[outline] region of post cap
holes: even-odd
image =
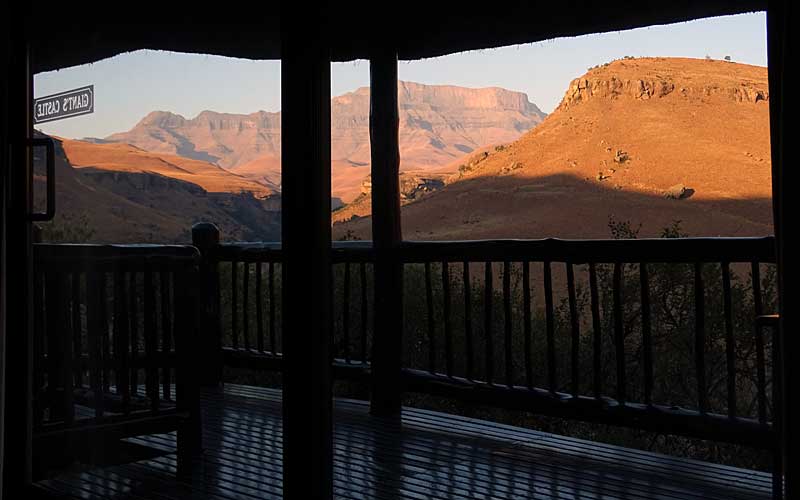
[[[192,245],[199,247],[206,247],[218,245],[220,240],[220,232],[218,228],[215,224],[208,222],[197,222],[192,227]]]

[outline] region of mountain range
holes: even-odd
[[[462,156],[487,145],[512,141],[541,122],[546,115],[522,93],[495,87],[476,89],[452,86],[426,85],[401,81],[398,85],[400,127],[401,171],[432,171],[445,170]],[[103,144],[116,143],[129,145],[148,152],[188,158],[216,165],[260,184],[272,191],[280,190],[280,134],[281,114],[262,111],[249,114],[235,114],[204,111],[191,119],[166,111],[152,111],[130,130],[90,141]],[[359,194],[362,182],[369,173],[370,158],[369,141],[369,88],[360,88],[355,91],[333,98],[331,102],[332,176],[332,195],[348,203]]]
[[[658,236],[664,228],[677,225],[692,236],[772,234],[769,129],[769,94],[766,68],[721,61],[674,58],[627,58],[596,66],[569,84],[557,109],[546,117],[524,94],[496,88],[478,89],[400,83],[401,198],[403,231],[405,239],[539,238],[543,237],[606,238],[614,221],[628,221],[644,236]],[[280,237],[280,114],[260,112],[245,116],[206,111],[191,119],[161,111],[150,113],[130,131],[99,139],[78,141],[57,138],[58,216],[52,227],[66,227],[77,222],[95,228],[94,242],[188,241],[191,223],[204,219],[219,223],[227,240],[274,240]],[[368,90],[361,89],[332,99],[332,186],[346,205],[332,213],[334,237],[370,239]],[[37,173],[37,192],[42,193],[42,177]]]

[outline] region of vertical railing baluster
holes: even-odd
[[[620,405],[626,404],[626,371],[624,333],[624,323],[622,315],[622,271],[623,264],[615,262],[613,276],[613,299],[614,321],[614,337],[615,343],[616,365],[617,399]]]
[[[332,363],[335,360],[339,357],[339,350],[340,346],[337,342],[336,338],[337,334],[335,321],[336,317],[335,308],[336,282],[335,269],[337,264],[332,261],[328,270],[330,287],[329,289],[328,298],[331,324],[329,333],[330,337],[330,349],[329,356]]]
[[[522,265],[523,269],[522,283],[523,289],[523,321],[525,368],[526,384],[529,389],[533,388],[532,350],[532,329],[531,300],[530,279],[530,261],[524,261]]]
[[[599,399],[602,395],[602,336],[598,288],[596,267],[596,263],[589,263],[590,297],[593,334],[593,389],[594,397]]]
[[[276,309],[275,298],[274,273],[274,262],[270,260],[268,270],[269,306],[269,315],[270,337],[271,352],[273,355],[277,355],[276,333]]]
[[[38,355],[44,363],[38,372],[47,377],[46,403],[40,406],[42,410],[49,408],[49,421],[65,418],[68,380],[63,377],[67,353],[64,349],[64,338],[69,338],[62,330],[64,309],[63,300],[63,275],[58,269],[49,269],[43,273],[43,280],[37,279],[41,282],[44,293],[44,307],[37,309],[39,320],[44,320],[44,330],[42,334],[42,341],[46,341],[46,360],[41,349]],[[36,295],[40,295],[42,290],[37,290]]]
[[[162,395],[165,400],[171,400],[171,383],[172,383],[170,363],[172,352],[172,326],[171,297],[170,274],[166,267],[160,271],[159,279],[161,304],[161,314],[162,352],[165,360],[162,364]]]
[[[446,372],[448,377],[453,377],[453,345],[452,330],[450,320],[451,307],[450,288],[449,264],[446,260],[441,263],[442,267],[443,312],[443,323],[445,343],[445,350]]]
[[[493,380],[494,372],[493,368],[494,362],[493,337],[493,319],[492,315],[493,303],[493,276],[492,261],[485,262],[484,277],[484,317],[486,368],[486,380],[489,385],[493,384]]]
[[[242,286],[242,325],[243,333],[242,331],[244,349],[248,351],[250,350],[249,322],[249,273],[250,263],[246,261],[242,264],[243,269]]]
[[[114,350],[117,369],[116,380],[117,394],[121,395],[123,412],[127,416],[130,412],[130,402],[131,398],[130,389],[129,327],[128,304],[128,297],[124,269],[117,267],[114,273],[114,295],[113,299],[114,309]]]
[[[137,274],[135,270],[130,271],[129,293],[130,311],[129,315],[130,319],[130,353],[131,351],[130,391],[133,396],[138,396],[139,346],[138,325],[139,327],[138,302],[138,298],[136,286]]]
[[[642,326],[642,341],[644,372],[644,400],[647,405],[652,405],[653,377],[653,361],[652,357],[653,353],[650,304],[649,280],[648,267],[644,261],[639,264],[640,270],[641,304]]]
[[[732,299],[730,265],[728,262],[722,262],[721,266],[722,270],[723,294],[723,306],[725,330],[726,357],[727,373],[727,395],[728,417],[733,418],[737,416],[736,373],[735,340],[733,328],[732,309]]]
[[[511,299],[511,288],[510,284],[511,266],[509,261],[504,261],[503,266],[503,293],[504,315],[504,337],[505,371],[506,385],[512,388],[514,384],[513,377],[512,336]]]
[[[73,356],[73,351],[72,340],[74,337],[71,330],[71,324],[68,298],[70,293],[69,288],[69,274],[65,272],[59,272],[58,285],[59,289],[58,298],[58,325],[66,325],[66,331],[60,337],[60,348],[62,355],[61,377],[64,394],[63,395],[63,412],[64,420],[67,425],[71,425],[74,421],[74,388],[73,373],[76,362]]]
[[[785,436],[786,428],[789,424],[784,420],[786,403],[783,397],[786,393],[784,382],[785,364],[789,361],[784,348],[786,344],[781,329],[778,318],[774,318],[778,321],[774,322],[770,329],[772,344],[770,352],[770,361],[772,368],[771,376],[772,380],[771,394],[772,402],[772,425],[776,436]],[[772,451],[772,498],[776,500],[786,500],[786,476],[787,468],[783,457],[784,446],[778,445]]]
[[[435,373],[436,365],[435,338],[435,326],[433,304],[432,288],[431,269],[430,262],[425,262],[424,266],[425,272],[426,305],[427,309],[428,339],[428,346],[429,350],[428,355],[429,372],[432,374]]]
[[[350,298],[351,290],[350,283],[351,279],[350,274],[350,262],[346,261],[344,264],[343,289],[342,321],[343,329],[343,335],[342,339],[343,347],[343,354],[345,361],[349,364],[351,360],[350,355]]]
[[[102,370],[102,383],[103,391],[107,393],[110,392],[110,375],[111,355],[110,336],[107,311],[106,298],[108,296],[106,276],[105,272],[99,272],[99,278],[98,285],[100,289],[101,296],[98,304],[99,314],[101,319],[100,330],[102,349],[102,358],[101,362]]]
[[[701,413],[707,413],[707,392],[705,366],[705,315],[704,292],[704,285],[702,273],[702,262],[695,263],[694,276],[695,326],[695,360],[697,380],[698,402],[698,408]]]
[[[466,367],[466,378],[473,381],[474,373],[474,351],[472,325],[472,319],[471,315],[472,311],[471,281],[470,272],[470,263],[467,261],[463,261],[462,273],[464,297],[464,321],[465,343]]]
[[[232,261],[231,264],[231,333],[232,347],[237,350],[239,345],[238,338],[238,261]]]
[[[367,280],[366,263],[361,261],[359,268],[360,277],[361,305],[361,347],[360,358],[362,363],[367,363],[367,355],[368,323],[368,301]]]
[[[570,314],[571,334],[572,332],[571,343],[571,377],[572,393],[573,397],[578,397],[580,389],[579,370],[579,358],[580,330],[579,317],[577,307],[574,272],[573,263],[565,263],[567,276],[568,292],[568,299]]]
[[[147,396],[150,400],[150,406],[152,411],[157,411],[159,406],[158,385],[158,368],[156,359],[157,339],[156,324],[155,297],[153,281],[153,270],[149,267],[144,270],[144,319],[145,363],[146,367],[145,372],[145,383]]]
[[[547,357],[547,368],[548,388],[552,394],[557,391],[556,368],[555,341],[555,333],[553,296],[551,263],[545,260],[543,267],[545,302]]]
[[[84,382],[82,363],[82,359],[83,349],[82,344],[83,330],[81,308],[82,303],[80,294],[81,288],[81,273],[77,270],[71,273],[71,317],[73,340],[74,378],[74,383],[76,387],[82,387]]]
[[[263,304],[262,279],[262,262],[258,261],[255,264],[255,302],[257,331],[257,349],[259,353],[264,353],[264,343]]]
[[[33,351],[33,381],[34,419],[37,424],[44,420],[44,411],[47,398],[44,393],[45,386],[46,334],[45,313],[45,306],[44,271],[38,269],[34,272],[33,283],[33,308],[38,314],[34,315],[33,320],[34,336],[32,345]]]
[[[759,325],[757,321],[753,321],[756,346],[757,380],[758,416],[759,422],[763,424],[767,423],[766,371],[765,364],[765,349],[763,328]],[[763,307],[761,289],[760,266],[758,262],[751,262],[751,274],[755,317],[757,318],[763,314]]]
[[[104,299],[105,295],[101,290],[101,278],[102,272],[90,270],[87,274],[87,315],[89,374],[90,386],[93,394],[95,417],[98,419],[102,417],[104,412],[104,406],[102,386],[102,328],[103,318],[100,304]]]

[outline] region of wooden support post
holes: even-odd
[[[7,217],[6,206],[7,196],[6,192],[9,152],[8,122],[7,118],[9,114],[8,85],[8,72],[0,76],[0,500],[3,500],[5,433],[6,372],[6,318],[7,314],[6,299],[7,263],[6,252],[7,241],[6,234],[6,221]],[[12,16],[5,16],[0,25],[0,67],[8,68],[10,63],[10,39],[8,29],[10,23],[8,19]]]
[[[6,79],[7,107],[0,120],[6,120],[6,131],[10,152],[4,150],[0,152],[8,158],[7,170],[3,174],[5,178],[5,259],[12,264],[7,266],[4,276],[7,293],[5,297],[6,357],[3,368],[10,376],[6,379],[3,393],[6,408],[4,426],[7,431],[3,443],[3,489],[5,498],[17,498],[32,479],[32,367],[33,363],[32,306],[32,243],[30,215],[32,209],[31,190],[32,176],[31,169],[32,161],[30,149],[27,145],[32,133],[32,95],[33,83],[26,37],[27,20],[14,16],[17,21],[8,23],[9,43],[5,71],[0,78]]]
[[[303,4],[302,11],[287,6],[281,15],[282,39],[282,242],[284,259],[282,267],[283,375],[283,499],[324,499],[332,496],[332,414],[330,270],[331,264],[330,54],[327,35],[327,23],[323,13]]]
[[[397,258],[397,250],[402,240],[399,187],[399,143],[398,130],[399,124],[397,70],[397,52],[389,49],[376,49],[370,60],[370,81],[371,87],[370,122],[372,198],[372,232],[375,251],[375,320],[372,361],[373,380],[371,410],[374,415],[400,415],[401,406],[402,324],[402,265]]]
[[[790,39],[793,25],[797,18],[797,5],[789,0],[769,0],[767,14],[768,61],[770,100],[770,132],[773,193],[773,212],[776,243],[779,296],[779,322],[777,334],[782,348],[778,360],[782,373],[778,406],[782,406],[782,415],[777,415],[778,441],[775,446],[782,447],[776,455],[785,477],[785,492],[775,491],[774,498],[800,498],[800,425],[798,419],[800,408],[795,392],[800,386],[800,369],[793,361],[796,353],[800,352],[800,339],[790,333],[796,331],[794,313],[796,309],[789,301],[797,298],[787,286],[793,284],[785,278],[793,274],[786,265],[795,262],[793,258],[785,259],[787,252],[785,194],[793,182],[786,176],[792,171],[785,166],[796,164],[796,148],[787,147],[785,121],[796,109],[796,96],[791,87],[787,89],[788,72],[787,63],[793,62]],[[782,481],[779,476],[773,484],[780,485]],[[794,254],[789,250],[788,255]]]
[[[194,339],[200,332],[200,302],[196,292],[200,289],[197,282],[198,274],[194,266],[182,262],[173,275],[174,282],[175,334],[175,349],[177,354],[176,387],[178,409],[191,415],[177,431],[177,445],[178,475],[185,479],[191,478],[196,460],[202,449],[202,426],[198,377],[202,371],[196,361],[199,354],[198,346]],[[156,383],[156,395],[158,390]]]
[[[220,297],[218,263],[213,255],[214,249],[219,245],[220,237],[219,229],[212,223],[201,222],[192,225],[192,244],[200,251],[202,258],[199,269],[198,282],[199,304],[202,320],[200,325],[201,343],[201,355],[205,369],[201,373],[201,384],[205,386],[216,386],[222,382],[223,374],[223,366],[220,309]]]

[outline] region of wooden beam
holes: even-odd
[[[331,264],[330,159],[330,56],[324,14],[305,4],[302,9],[287,7],[282,14],[282,173],[283,315],[283,486],[285,499],[324,499],[332,496],[332,413],[330,268]]]
[[[395,256],[402,240],[400,212],[399,173],[400,158],[398,130],[399,124],[397,70],[397,53],[393,49],[375,49],[370,61],[370,125],[372,204],[372,233],[375,252],[375,291],[373,351],[372,355],[373,383],[371,411],[376,415],[399,415],[401,404],[402,332],[402,266]]]

